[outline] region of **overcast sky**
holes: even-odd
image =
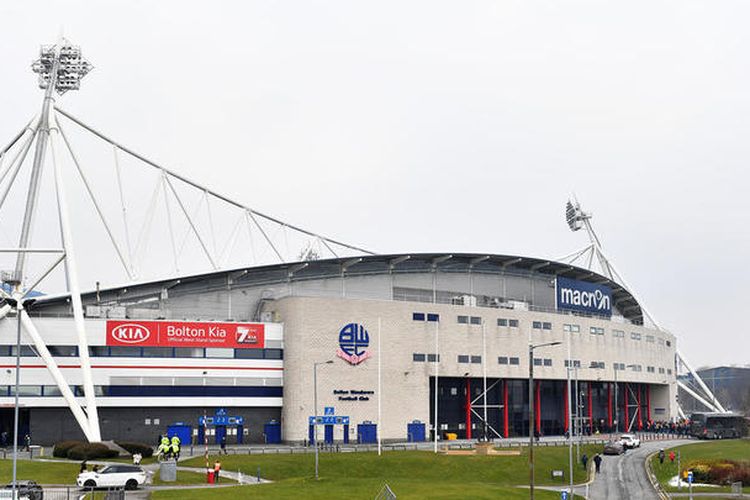
[[[1,2],[0,7],[2,74],[0,141],[5,143],[40,106],[41,96],[29,67],[41,43],[52,43],[62,28],[95,66],[80,92],[65,95],[60,105],[139,151],[253,207],[311,229],[379,252],[460,251],[559,257],[587,244],[584,233],[569,233],[562,212],[572,191],[590,212],[608,254],[662,325],[677,335],[679,348],[696,365],[750,362],[747,317],[750,243],[747,159],[750,153],[750,29],[750,3],[723,1],[440,1],[213,2],[127,0],[119,2]]]

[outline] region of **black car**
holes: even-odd
[[[26,497],[30,500],[43,500],[43,488],[33,480],[19,480],[16,482],[18,493],[18,497],[21,498]],[[5,489],[9,490],[13,488],[13,482],[6,484]]]
[[[621,442],[617,441],[610,441],[604,446],[603,451],[603,455],[619,455],[625,453],[625,448]]]

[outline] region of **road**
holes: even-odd
[[[587,485],[575,486],[574,491],[578,499],[586,497],[590,500],[659,500],[659,496],[650,481],[645,468],[645,462],[647,457],[661,448],[666,449],[691,442],[687,440],[672,440],[668,441],[647,441],[642,443],[641,447],[618,456],[603,456],[600,473],[596,475],[593,481]]]

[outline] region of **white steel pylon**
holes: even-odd
[[[575,196],[573,196],[573,200],[568,200],[566,207],[566,221],[573,233],[585,227],[590,244],[582,249],[562,257],[559,261],[573,264],[580,260],[590,271],[596,271],[622,286],[636,299],[643,313],[644,317],[648,319],[653,327],[660,330],[662,329],[653,316],[649,313],[644,304],[626,283],[623,277],[616,269],[612,262],[604,253],[600,239],[594,230],[591,221],[593,214],[584,212]],[[675,358],[675,368],[684,367],[692,376],[700,388],[704,393],[705,397],[692,390],[681,381],[677,382],[678,386],[684,390],[702,404],[712,411],[725,412],[726,410],[682,354],[676,349]],[[595,269],[594,262],[599,263],[599,270]],[[683,412],[678,403],[679,413],[684,416]]]
[[[17,248],[3,249],[4,253],[16,253],[16,269],[4,273],[3,281],[6,286],[0,293],[6,302],[0,309],[0,320],[14,310],[25,331],[49,370],[87,440],[94,442],[101,441],[101,437],[81,299],[75,250],[70,223],[70,216],[59,155],[60,148],[59,131],[54,114],[55,95],[78,89],[82,78],[91,70],[91,65],[81,57],[80,49],[61,38],[56,45],[42,47],[39,58],[32,66],[33,71],[39,75],[39,85],[45,92],[40,116],[22,131],[16,140],[24,140],[23,146],[4,170],[0,170],[0,182],[8,176],[8,182],[0,197],[0,208],[5,201],[24,163],[25,158],[33,142],[35,147],[19,240]],[[85,402],[85,412],[77,400],[26,309],[30,293],[62,262],[64,266],[67,286],[70,296],[77,336]],[[31,246],[34,219],[37,214],[41,180],[48,147],[53,168],[57,213],[61,238],[61,249],[38,249]],[[59,256],[31,286],[24,288],[27,275],[27,256],[40,253],[52,253]],[[16,141],[0,152],[0,158],[4,158]]]

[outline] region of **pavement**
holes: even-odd
[[[665,449],[693,442],[689,439],[678,440],[644,441],[640,447],[633,450],[628,450],[624,455],[602,455],[600,473],[594,475],[589,483],[574,486],[574,493],[576,497],[592,500],[662,500],[651,481],[646,470],[646,460],[653,453],[657,452],[661,448]],[[553,488],[543,488],[559,491],[564,488],[557,487]],[[593,471],[593,465],[590,460],[591,471]]]

